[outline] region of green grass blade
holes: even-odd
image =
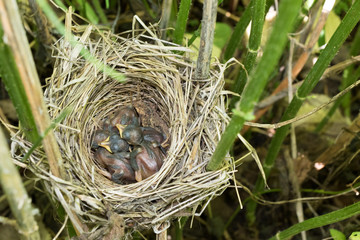
[[[192,36],[189,40],[187,44],[189,46],[193,45],[192,44],[196,39],[196,38],[200,36],[201,28],[201,24],[198,29],[194,31],[194,32]]]
[[[11,51],[8,45],[3,42],[3,29],[0,23],[0,72],[7,91],[15,107],[20,123],[21,127],[26,135],[27,139],[33,143],[39,138],[39,134],[37,128],[31,109],[29,102],[22,83],[16,64]]]
[[[182,45],[183,40],[189,14],[191,4],[191,0],[181,0],[181,3],[180,3],[178,15],[175,27],[174,36],[174,40],[173,38],[174,43],[181,45]]]
[[[142,0],[142,2],[144,6],[144,7],[149,15],[155,20],[156,19],[156,15],[150,6],[147,0]]]
[[[225,62],[229,60],[234,54],[237,48],[238,47],[247,27],[249,24],[251,20],[252,11],[251,10],[255,0],[252,0],[248,6],[243,13],[239,21],[236,25],[234,29],[233,33],[230,38],[229,42],[225,50],[223,60]]]
[[[98,24],[99,20],[99,18],[95,12],[92,7],[87,1],[81,0],[76,0],[77,3],[80,7],[81,14],[86,18],[92,23],[94,24]]]
[[[273,71],[285,47],[287,40],[287,35],[292,29],[301,6],[301,0],[284,0],[280,2],[279,10],[279,14],[275,22],[274,27],[264,51],[264,53],[259,63],[249,77],[249,82],[245,88],[238,108],[233,110],[234,112],[233,116],[230,122],[222,136],[208,165],[207,166],[207,170],[213,170],[217,169],[221,166],[226,155],[240,130],[243,126],[244,122],[253,118],[253,109],[265,87],[270,75]]]
[[[44,133],[40,134],[42,135],[38,137],[32,146],[26,153],[21,160],[23,162],[25,162],[31,155],[41,144],[46,135],[52,130],[56,128],[56,127],[61,121],[65,119],[65,118],[70,112],[71,111],[70,108],[67,108],[63,110],[56,119],[52,122],[51,123],[49,127],[45,129]]]
[[[252,12],[252,20],[248,51],[246,56],[244,65],[245,69],[241,68],[239,73],[233,85],[233,92],[238,93],[240,96],[246,83],[248,74],[246,73],[250,73],[255,63],[260,47],[263,27],[264,23],[265,9],[266,0],[258,0],[253,3]],[[233,96],[230,103],[229,109],[234,108],[235,104],[240,98],[236,96]]]
[[[303,102],[318,82],[320,78],[336,54],[342,44],[350,34],[352,30],[360,19],[360,1],[358,0],[353,4],[333,35],[329,42],[319,57],[317,61],[294,96],[294,97],[280,121],[283,121],[291,119],[295,117]],[[270,144],[264,164],[264,171],[267,177],[268,176],[273,166],[282,144],[288,132],[290,125],[288,125],[278,129]],[[250,220],[251,216],[255,216],[256,202],[250,201],[248,205],[248,219],[250,223],[254,220]],[[262,191],[265,185],[263,179],[259,176],[257,180],[254,193]]]
[[[99,1],[100,0],[92,0],[92,2],[96,12],[98,15],[100,19],[103,24],[107,24],[108,22],[106,15],[103,10]]]
[[[271,238],[270,240],[284,239],[288,239],[304,231],[305,231],[338,222],[356,215],[360,214],[360,201],[354,204],[333,212],[316,217],[309,219],[297,224],[292,226],[285,230],[280,232]]]
[[[62,1],[63,0],[54,0],[55,4],[59,6],[63,11],[66,11],[67,7],[65,5]]]

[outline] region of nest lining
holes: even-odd
[[[159,225],[176,217],[194,215],[197,209],[200,214],[210,200],[224,191],[229,184],[231,170],[229,166],[217,171],[206,172],[205,167],[210,159],[226,123],[227,118],[222,90],[224,82],[223,73],[225,66],[217,64],[218,69],[211,72],[211,76],[204,80],[193,80],[193,64],[184,56],[175,54],[168,49],[183,51],[185,49],[149,36],[144,32],[132,37],[127,38],[90,29],[91,25],[79,39],[93,55],[102,62],[122,73],[126,76],[127,81],[123,83],[114,80],[103,73],[93,64],[88,63],[79,55],[79,51],[64,39],[58,41],[55,53],[56,62],[53,75],[48,81],[45,96],[49,109],[50,116],[54,119],[67,107],[71,108],[70,112],[54,131],[61,151],[70,180],[66,181],[52,177],[43,149],[37,149],[26,162],[28,168],[44,181],[51,193],[58,187],[70,200],[69,207],[76,211],[83,221],[102,227],[108,220],[109,212],[119,214],[124,220],[126,226],[138,229],[153,227],[156,232]],[[106,173],[94,159],[90,145],[93,132],[101,126],[101,121],[122,106],[133,105],[139,113],[143,124],[164,132],[169,138],[170,145],[164,163],[159,172],[140,182],[127,185],[119,185],[105,177]],[[19,161],[30,146],[19,132],[13,138],[13,157]]]

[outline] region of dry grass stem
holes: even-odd
[[[34,216],[37,211],[33,208],[31,204],[31,200],[27,194],[18,171],[12,161],[9,150],[7,146],[8,144],[5,136],[2,130],[0,128],[0,152],[1,156],[0,179],[1,186],[5,194],[10,206],[12,213],[16,219],[16,226],[24,239],[33,240],[40,240],[39,228],[35,220]]]

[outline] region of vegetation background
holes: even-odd
[[[226,62],[235,59],[240,63],[229,66],[225,74],[226,83],[225,89],[235,93],[228,96],[228,108],[231,120],[218,145],[208,169],[217,169],[228,150],[234,159],[241,162],[233,181],[239,186],[243,207],[241,209],[235,189],[231,187],[221,196],[212,201],[203,215],[192,219],[183,218],[173,223],[167,234],[170,239],[276,239],[358,239],[360,205],[358,198],[360,164],[359,160],[360,144],[360,96],[358,88],[360,73],[359,61],[360,45],[360,1],[301,0],[242,0],[206,1],[206,4],[216,4],[216,26],[202,20],[204,0],[188,0],[92,0],[12,1],[0,0],[0,10],[2,26],[0,30],[0,76],[2,83],[0,90],[0,115],[5,135],[10,124],[17,127],[19,120],[23,128],[38,129],[27,137],[38,147],[45,138],[51,144],[51,130],[50,119],[40,116],[31,105],[35,102],[41,106],[42,93],[36,90],[37,83],[43,85],[52,72],[51,45],[63,35],[64,10],[71,6],[81,17],[76,20],[82,24],[95,24],[118,33],[132,29],[133,15],[137,15],[147,24],[159,24],[161,38],[180,45],[188,46],[194,50],[193,60],[199,64],[198,52],[202,50],[201,29],[208,28],[214,32],[212,47],[212,61]],[[19,167],[15,169],[10,157],[8,147],[10,135],[1,137],[0,239],[17,239],[21,237],[29,239],[48,239],[68,239],[75,236],[71,223],[63,227],[64,214],[48,199],[40,182],[32,181],[30,172]],[[21,39],[32,52],[27,52],[20,43],[15,51],[11,44],[11,34],[21,37],[16,28],[10,28],[11,4],[17,2],[26,38]],[[262,162],[267,185],[256,163],[251,158],[244,156],[247,148],[235,137],[239,131],[258,154]],[[25,189],[21,194],[30,196],[32,203],[28,200],[24,214],[17,207],[19,197],[10,191],[18,187]],[[133,235],[134,239],[155,239],[155,234],[151,230]],[[37,69],[30,73],[18,66],[31,63],[33,58]],[[24,229],[34,229],[35,223],[40,229],[28,235]],[[25,78],[37,74],[38,83]],[[32,220],[34,209],[38,209],[36,222]],[[251,119],[263,124],[250,124]],[[212,36],[204,41],[212,43]],[[14,180],[18,172],[21,178]],[[310,112],[310,117],[301,118]]]

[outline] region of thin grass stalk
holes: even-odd
[[[245,31],[251,20],[252,10],[252,6],[255,4],[253,3],[257,0],[251,0],[251,1],[243,13],[241,17],[239,22],[236,25],[228,43],[225,50],[223,60],[225,62],[229,60],[234,54],[239,45],[242,38],[245,32]]]
[[[39,135],[42,135],[50,124],[50,119],[43,98],[43,94],[30,49],[27,41],[26,34],[23,28],[17,5],[15,0],[6,1],[2,0],[0,1],[1,19],[4,32],[4,36],[7,40],[7,43],[13,54],[21,79],[21,84],[23,87],[30,105],[31,111],[35,121]],[[51,172],[58,177],[65,177],[65,173],[61,156],[53,131],[45,137],[43,142],[45,151],[48,157]]]
[[[260,48],[262,32],[264,23],[265,10],[266,0],[257,0],[253,2],[252,13],[252,18],[251,31],[249,40],[248,51],[246,56],[244,65],[245,69],[241,68],[237,77],[233,85],[233,92],[238,93],[240,96],[242,92],[247,80],[248,75],[252,70],[257,58],[258,52]],[[229,109],[232,109],[235,105],[235,103],[239,100],[239,96],[233,96],[230,103]]]
[[[176,221],[175,228],[175,240],[183,240],[183,230],[186,223],[189,218],[190,217],[181,217],[177,223]]]
[[[22,180],[12,160],[8,147],[7,140],[1,128],[0,131],[0,161],[1,165],[0,170],[0,183],[9,203],[12,212],[16,219],[19,230],[24,239],[33,240],[40,240],[39,228],[36,221],[35,222],[34,213],[36,212],[33,208],[31,204],[31,200],[28,195],[23,185]]]
[[[356,1],[351,7],[340,24],[327,45],[312,68],[301,86],[297,91],[293,99],[281,119],[281,122],[295,117],[303,102],[318,82],[326,69],[336,54],[342,44],[350,34],[352,30],[360,19],[360,1]],[[264,171],[266,176],[268,176],[274,164],[276,158],[280,150],[282,143],[288,132],[290,125],[286,125],[286,126],[279,128],[276,133],[270,144],[264,164]],[[255,221],[254,217],[255,217],[256,204],[254,201],[250,201],[247,206],[247,217],[251,224]],[[265,186],[263,179],[259,176],[256,183],[254,193],[262,191]]]
[[[0,72],[7,91],[15,107],[15,109],[19,118],[21,128],[22,128],[28,140],[33,143],[39,138],[39,136],[33,114],[32,115],[30,104],[28,100],[23,86],[21,80],[15,61],[10,48],[3,41],[4,39],[2,26],[0,23]]]
[[[155,20],[156,19],[156,15],[149,4],[147,0],[142,0],[142,2],[144,6],[144,7],[149,15]]]
[[[45,131],[44,134],[37,139],[32,146],[26,153],[22,159],[22,162],[25,162],[31,155],[41,144],[41,143],[46,135],[56,127],[65,117],[69,114],[70,110],[69,108],[65,108],[62,113],[60,113],[59,117],[56,118]]]
[[[200,36],[201,28],[201,23],[197,30],[195,30],[191,38],[188,40],[187,45],[187,46],[191,46],[192,44],[196,39],[196,38]]]
[[[18,8],[15,0],[0,0],[0,10],[2,14],[0,15],[4,31],[4,35],[11,50],[17,65],[24,89],[40,136],[44,137],[43,144],[51,172],[54,176],[66,180],[67,176],[63,164],[63,160],[53,132],[52,130],[46,135],[44,134],[51,123],[47,108],[44,101],[39,79],[27,40],[25,32],[23,28]],[[81,223],[79,219],[69,210],[68,214],[75,226],[78,226],[77,230],[80,235],[87,227]]]
[[[76,0],[76,1],[80,7],[80,11],[82,16],[86,17],[90,22],[94,24],[98,24],[99,23],[99,19],[98,15],[97,15],[92,7],[87,1],[83,0]]]
[[[360,202],[356,203],[336,211],[306,220],[303,222],[296,224],[285,230],[278,233],[269,240],[285,239],[289,239],[303,231],[305,231],[328,225],[333,223],[338,222],[356,215],[360,214]]]
[[[188,40],[187,45],[187,46],[191,46],[192,44],[196,39],[196,38],[200,36],[201,28],[201,23],[198,28],[199,29],[196,29],[193,33],[192,37]],[[219,0],[218,3],[219,6],[223,1],[224,0]],[[203,0],[201,1],[203,4]]]
[[[66,11],[67,7],[65,5],[62,0],[54,0],[55,4],[59,7],[64,11]]]
[[[181,0],[179,8],[179,10],[175,27],[174,36],[174,40],[173,38],[174,43],[181,45],[182,45],[183,40],[188,18],[191,5],[191,0]]]
[[[259,63],[251,74],[248,83],[245,88],[241,99],[238,106],[233,111],[234,113],[232,118],[221,138],[209,163],[207,166],[207,170],[213,170],[217,169],[221,166],[226,155],[242,127],[245,121],[250,121],[253,117],[253,109],[265,87],[270,75],[273,71],[285,47],[287,40],[287,35],[292,29],[297,15],[300,10],[301,4],[300,0],[293,1],[291,0],[285,0],[280,2],[279,14],[275,22],[274,27],[264,51],[264,53]]]
[[[199,52],[197,62],[195,73],[196,78],[200,79],[204,79],[208,78],[209,74],[211,57],[213,44],[215,27],[217,11],[217,7],[218,1],[216,0],[207,0],[209,1],[204,1],[203,6],[203,14],[201,24],[202,25],[201,30],[201,35]]]
[[[331,10],[327,7],[322,9],[320,16],[313,30],[310,35],[305,47],[302,53],[298,58],[296,62],[292,68],[292,76],[291,74],[292,79],[296,79],[297,76],[303,68],[311,54],[312,50],[316,43],[325,24],[328,16]],[[287,75],[270,95],[274,95],[281,91],[288,86],[288,78]],[[256,112],[254,122],[255,122],[259,119],[270,109],[270,105],[260,109]],[[249,126],[245,126],[242,130],[242,133],[245,133],[249,128]],[[328,5],[333,0],[327,0],[324,5]],[[317,5],[323,3],[319,1]]]
[[[106,15],[103,10],[103,8],[102,8],[100,3],[99,0],[92,0],[93,5],[99,17],[101,22],[104,24],[108,24],[108,21]]]
[[[162,4],[162,14],[160,23],[161,37],[162,39],[166,39],[166,35],[167,31],[166,30],[168,27],[171,14],[172,6],[172,0],[164,0]]]

